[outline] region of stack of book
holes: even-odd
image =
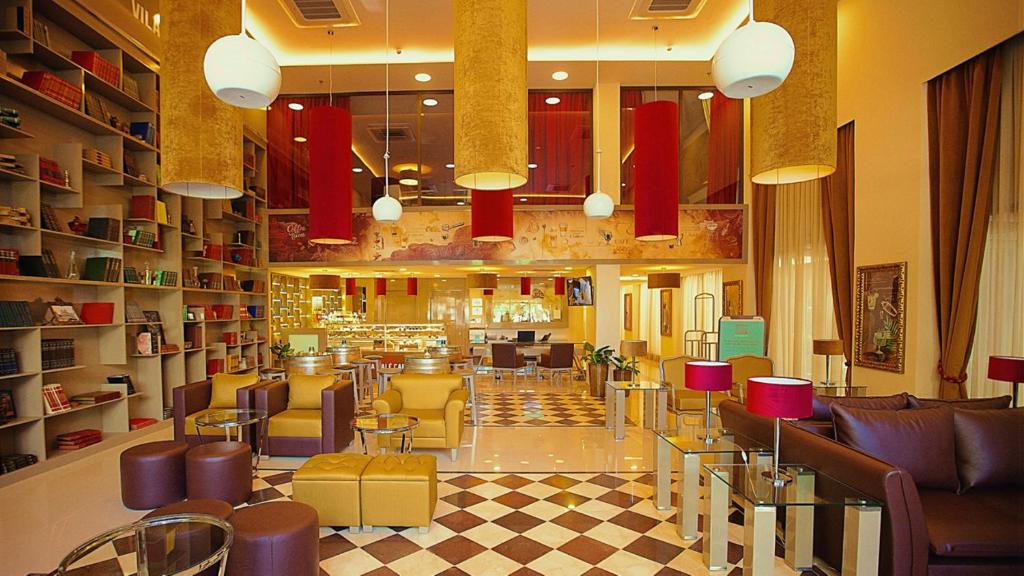
[[[266,288],[266,283],[262,280],[257,280],[252,279],[248,280],[243,280],[241,283],[241,287],[243,291],[247,292],[260,293],[265,292]]]
[[[37,456],[30,454],[12,454],[10,455],[0,456],[0,474],[13,472],[21,468],[37,463]]]
[[[42,386],[42,394],[44,402],[44,411],[47,415],[65,412],[72,408],[61,383],[51,383]]]
[[[35,324],[31,314],[31,310],[27,301],[0,301],[0,326],[5,328],[16,327],[34,326]]]
[[[41,203],[41,213],[42,227],[49,230],[60,232],[64,231],[63,227],[57,217],[56,211],[54,209],[50,204],[45,203]]]
[[[82,155],[84,160],[108,168],[113,169],[112,159],[108,153],[95,149],[87,148],[83,148]]]
[[[118,374],[107,376],[107,382],[113,384],[126,384],[127,390],[127,395],[131,396],[136,393],[133,383],[129,374],[125,373]]]
[[[92,405],[112,401],[121,398],[121,393],[118,391],[92,391],[72,396],[70,399],[71,402],[84,405]]]
[[[0,348],[0,375],[9,375],[19,373],[19,367],[15,348]]]
[[[129,421],[130,430],[137,430],[157,423],[158,420],[151,418],[130,418]]]
[[[154,196],[140,195],[136,195],[131,198],[130,218],[139,219],[155,220],[156,212],[156,204],[157,200]]]
[[[42,369],[45,370],[70,367],[75,365],[75,355],[74,340],[69,338],[63,338],[59,339],[42,339],[41,344]]]
[[[22,76],[22,82],[32,88],[70,108],[77,110],[81,109],[82,89],[48,71],[26,71]]]
[[[241,290],[239,283],[235,276],[227,275],[222,276],[222,285],[224,290],[237,291]]]
[[[32,222],[31,215],[26,208],[0,205],[0,224],[12,226],[32,227]]]
[[[87,224],[86,236],[103,240],[116,241],[120,240],[120,220],[114,218],[104,217],[90,217]]]
[[[12,249],[0,249],[0,274],[13,275],[19,275],[18,264],[18,260],[19,254],[18,250]]]
[[[156,240],[156,233],[132,227],[126,230],[125,233],[124,243],[136,246],[140,246],[148,248],[154,247]]]
[[[121,269],[122,263],[121,259],[112,257],[90,257],[86,259],[82,279],[86,280],[108,282],[119,282],[121,278]]]
[[[67,186],[64,174],[58,162],[49,158],[39,157],[39,180],[60,186]]]
[[[98,443],[102,440],[102,432],[97,429],[83,429],[72,432],[58,434],[55,439],[54,446],[59,450],[77,450]]]
[[[24,167],[19,163],[14,155],[5,153],[0,153],[0,169],[6,170],[23,174],[25,174]]]
[[[16,109],[4,106],[0,106],[0,123],[15,128],[20,128],[21,122],[19,111]]]
[[[53,254],[52,250],[44,248],[39,255],[19,255],[18,262],[19,273],[26,276],[58,278],[62,277],[59,267]]]

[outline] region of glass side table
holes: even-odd
[[[655,430],[664,427],[667,420],[667,403],[668,389],[659,382],[640,380],[635,382],[629,381],[614,381],[610,380],[605,382],[606,428],[614,429],[614,437],[617,441],[624,439],[625,416],[625,396],[627,391],[637,391],[644,394],[644,426]]]
[[[207,568],[218,567],[221,574],[225,570],[228,552],[233,540],[233,529],[230,524],[214,516],[202,514],[177,514],[150,518],[104,532],[72,550],[61,562],[56,573],[62,576],[67,574],[118,575],[123,574],[120,563],[110,564],[110,559],[118,556],[117,551],[123,544],[134,549],[135,568],[124,572],[143,574],[150,576],[168,576],[182,574],[196,574]]]
[[[364,454],[367,454],[366,433],[390,436],[396,434],[401,434],[401,441],[399,453],[412,452],[413,430],[418,426],[419,422],[418,418],[402,414],[383,413],[381,414],[367,414],[357,415],[352,422],[353,429],[359,433]],[[408,449],[406,447],[406,436],[409,436]]]
[[[824,473],[802,465],[781,465],[790,479],[784,486],[774,486],[770,464],[712,464],[704,466],[704,495],[703,554],[705,566],[710,570],[726,569],[727,563],[727,538],[729,505],[734,496],[744,507],[743,574],[773,574],[777,511],[785,513],[785,564],[797,571],[811,569],[813,562],[814,513],[817,508],[828,507],[843,510],[844,531],[842,575],[877,574],[882,503]]]
[[[701,465],[706,463],[721,464],[732,464],[738,461],[766,464],[771,462],[771,449],[747,437],[722,428],[713,428],[711,432],[712,442],[697,438],[697,434],[705,431],[704,426],[696,427],[686,427],[681,430],[655,430],[655,507],[661,510],[668,510],[671,506],[672,452],[678,452],[680,457],[677,510],[677,533],[683,540],[694,540],[699,537],[698,526]]]
[[[225,440],[229,441],[236,440],[240,442],[246,441],[243,437],[243,431],[251,425],[256,429],[255,446],[255,460],[253,466],[254,476],[258,469],[262,448],[265,439],[268,416],[266,411],[250,409],[218,409],[199,416],[195,420],[196,431],[201,443],[205,440],[200,428],[220,428],[224,430]]]

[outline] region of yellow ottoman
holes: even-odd
[[[429,455],[406,454],[388,454],[374,457],[364,470],[360,484],[363,530],[372,530],[373,526],[419,527],[421,533],[425,533],[429,528],[437,501],[436,457]]]
[[[292,483],[292,500],[310,505],[317,510],[320,526],[347,526],[355,532],[362,525],[360,499],[360,477],[371,460],[370,456],[359,454],[320,454],[312,457],[294,473]]]

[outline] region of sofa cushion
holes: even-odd
[[[947,407],[918,410],[888,410],[864,409],[834,404],[832,408],[836,440],[886,462],[906,469],[911,475],[919,488],[930,488],[957,491],[959,484],[956,467],[954,433],[953,410]]]
[[[418,409],[443,409],[447,402],[451,392],[462,388],[463,382],[461,375],[455,374],[408,374],[404,373],[391,378],[392,388],[398,391],[402,396],[403,413],[405,408]]]
[[[834,439],[834,428],[831,420],[826,421],[822,420],[807,419],[805,420],[798,420],[792,421],[793,425],[799,428],[830,439]]]
[[[272,416],[269,421],[267,434],[271,437],[286,437],[317,438],[322,436],[321,410],[297,410],[289,409]]]
[[[936,556],[957,557],[1024,557],[1024,494],[1019,489],[993,490],[975,490],[959,495],[948,491],[924,489],[918,492],[928,533],[930,552]]]
[[[812,420],[832,420],[833,416],[831,408],[835,404],[863,409],[886,410],[900,410],[907,407],[907,393],[901,393],[889,396],[853,397],[843,396],[839,397],[814,395],[812,402]]]
[[[322,406],[322,390],[332,385],[335,381],[334,376],[328,374],[316,375],[294,374],[288,378],[288,410],[320,410]]]
[[[954,410],[954,421],[957,465],[962,491],[981,488],[1024,488],[1024,408],[990,410],[958,409]]]
[[[419,419],[419,424],[413,431],[413,438],[442,438],[446,437],[446,430],[444,418],[445,412],[443,409],[413,409],[403,408],[401,412],[402,414],[415,417]]]
[[[919,398],[910,394],[908,397],[908,407],[913,408],[925,408],[941,406],[948,406],[959,409],[987,410],[994,409],[1001,409],[1010,408],[1012,397],[1008,395],[997,397],[968,399],[948,400]]]
[[[243,374],[237,375],[218,373],[213,376],[212,381],[212,385],[211,400],[209,408],[220,409],[237,408],[237,393],[238,389],[259,383],[259,376],[256,374]]]

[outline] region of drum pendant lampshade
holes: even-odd
[[[826,0],[758,0],[755,6],[757,19],[774,22],[786,29],[792,37],[796,52],[792,69],[786,81],[776,90],[751,100],[751,172],[753,182],[760,184],[780,184],[806,181],[830,175],[835,170],[837,141],[837,4]]]
[[[497,275],[492,273],[475,273],[467,275],[467,287],[470,289],[497,289]]]
[[[563,277],[554,277],[554,294],[560,296],[566,294],[566,279]]]
[[[659,273],[649,273],[647,278],[648,289],[679,288],[681,282],[679,273],[669,272],[661,272]]]
[[[374,278],[375,296],[379,297],[386,296],[387,292],[387,280],[384,278]]]
[[[341,290],[341,277],[336,275],[322,274],[309,275],[309,290]]]
[[[636,111],[636,142],[634,154],[636,165],[636,185],[634,215],[634,232],[636,240],[645,241],[673,240],[678,234],[678,108],[675,102],[660,100],[641,105]]]
[[[352,206],[352,119],[348,110],[331,106],[319,106],[310,111],[309,141],[309,242],[321,244],[351,244],[353,239]]]
[[[527,0],[454,0],[454,53],[455,57],[454,112],[455,182],[460,186],[474,190],[501,190],[515,188],[526,183],[528,176],[527,35]]]
[[[508,189],[504,190],[486,191],[471,190],[471,230],[474,241],[491,242],[498,242],[511,240],[514,232],[513,205],[513,190]]]
[[[407,278],[407,295],[414,296],[418,295],[418,278]]]
[[[532,279],[529,277],[520,278],[520,294],[523,296],[530,296],[532,293]]]
[[[241,197],[243,187],[242,128],[243,110],[220,101],[210,90],[204,78],[203,61],[206,48],[216,39],[225,35],[237,33],[240,23],[239,2],[205,2],[198,0],[167,2],[161,13],[161,21],[164,55],[161,59],[160,111],[161,115],[161,185],[167,191],[184,196],[212,199],[227,199]]]
[[[483,289],[483,296],[486,297],[492,297],[494,292],[494,289],[488,288],[487,289]]]
[[[357,289],[356,278],[345,278],[345,296],[354,296]]]

